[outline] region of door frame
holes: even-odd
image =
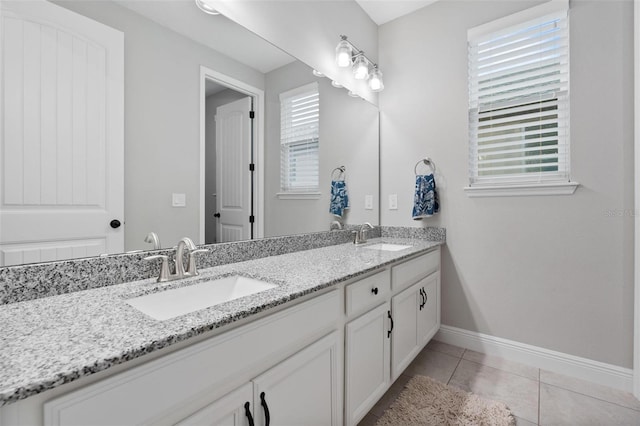
[[[264,160],[264,150],[265,146],[264,139],[264,126],[265,96],[263,90],[224,74],[201,65],[200,70],[200,190],[200,226],[199,233],[200,245],[205,243],[205,171],[206,165],[205,152],[206,140],[205,136],[206,132],[205,122],[206,118],[206,98],[205,89],[207,80],[212,80],[236,91],[252,97],[255,115],[253,130],[255,170],[254,179],[254,213],[256,217],[254,224],[254,238],[264,238]]]
[[[633,45],[634,71],[634,166],[634,242],[634,345],[633,386],[633,393],[636,398],[640,399],[640,4],[634,1],[634,41]]]

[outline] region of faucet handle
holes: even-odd
[[[210,251],[207,249],[197,249],[189,252],[189,259],[187,267],[185,271],[185,275],[194,276],[200,275],[199,274],[198,270],[197,272],[197,267],[195,257],[196,254],[207,253]]]
[[[168,255],[153,255],[144,258],[145,261],[150,261],[158,259],[162,259],[162,262],[159,275],[156,282],[165,282],[169,280],[169,275],[170,275],[168,263]]]

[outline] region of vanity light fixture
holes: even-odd
[[[333,80],[331,83],[332,86],[338,88],[343,88],[343,86],[338,82]]]
[[[207,0],[195,0],[195,2],[198,8],[204,12],[211,15],[219,15],[220,13],[213,7],[209,4]]]
[[[359,49],[352,43],[348,40],[346,35],[340,35],[340,41],[336,48],[336,64],[340,67],[346,68],[351,66],[355,79],[362,80],[368,80],[369,87],[373,92],[378,92],[384,89],[384,85],[382,81],[382,73],[378,68],[377,64],[373,63],[364,53],[361,49]]]

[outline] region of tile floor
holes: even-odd
[[[361,422],[359,426],[374,425],[377,419],[387,409],[400,393],[408,380],[414,375],[426,375],[445,383],[493,400],[504,402],[516,417],[518,425],[576,425],[613,426],[640,425],[640,402],[630,394],[614,389],[495,357],[453,346],[432,340]]]

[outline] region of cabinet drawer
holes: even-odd
[[[401,290],[434,272],[440,268],[440,248],[436,250],[425,254],[416,258],[403,263],[392,268],[392,288],[394,292]]]
[[[377,305],[385,299],[391,288],[390,280],[391,276],[390,271],[387,269],[349,285],[345,286],[346,296],[346,313],[348,316],[354,313],[357,313],[367,308]]]
[[[206,394],[213,398],[223,385],[249,379],[262,368],[266,362],[278,362],[296,351],[303,344],[324,331],[335,327],[341,309],[337,290],[328,293],[207,340],[54,399],[44,404],[44,419],[46,425],[99,425],[158,423],[162,417],[177,410],[187,401],[191,401]]]

